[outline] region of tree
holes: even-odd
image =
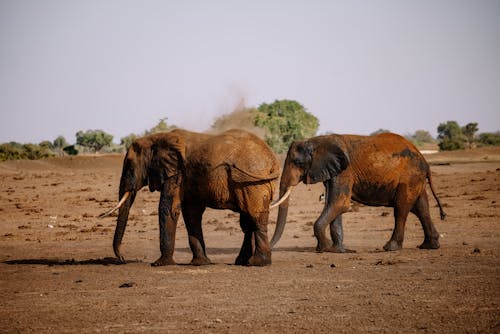
[[[263,103],[259,106],[254,121],[256,126],[263,128],[266,132],[265,136],[265,140],[272,149],[277,153],[281,153],[286,152],[293,141],[307,138],[315,135],[319,126],[319,122],[317,118],[306,110],[300,103],[292,100],[277,100],[270,104]]]
[[[112,135],[108,134],[101,130],[88,130],[85,132],[79,130],[76,134],[76,144],[93,150],[96,153],[101,150],[105,146],[107,146],[111,144],[113,137]]]
[[[462,131],[467,140],[468,147],[471,148],[473,147],[475,140],[475,135],[478,130],[478,123],[468,123],[466,126],[462,127]]]
[[[449,121],[445,123],[440,123],[437,129],[438,133],[439,145],[440,150],[452,150],[465,149],[467,141],[467,137],[463,133],[461,128],[456,121]]]

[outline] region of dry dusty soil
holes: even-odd
[[[97,219],[98,215],[116,204],[122,156],[97,156],[0,163],[0,332],[44,333],[48,332],[173,333],[360,333],[500,333],[500,149],[478,149],[470,151],[432,154],[427,157],[432,166],[434,183],[448,215],[446,221],[440,221],[436,202],[431,198],[432,217],[441,236],[441,248],[437,250],[420,250],[416,248],[423,240],[423,233],[417,218],[411,214],[407,222],[404,249],[396,252],[383,252],[382,247],[389,238],[393,227],[392,209],[354,205],[344,217],[345,245],[357,252],[344,254],[316,253],[312,225],[324,206],[319,200],[323,185],[299,186],[292,195],[289,219],[283,236],[272,255],[273,265],[262,268],[233,266],[242,240],[237,215],[229,211],[207,210],[204,216],[204,231],[208,254],[215,265],[197,267],[188,265],[191,258],[184,224],[180,221],[177,233],[175,258],[179,266],[151,267],[150,263],[159,256],[157,213],[158,193],[140,192],[133,210],[121,249],[129,263],[117,266],[111,247],[116,218]],[[273,233],[277,210],[272,210],[269,231]]]

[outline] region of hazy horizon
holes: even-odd
[[[230,112],[243,101],[248,108],[282,99],[296,100],[320,120],[319,133],[329,132],[367,134],[382,128],[403,134],[425,129],[435,136],[438,123],[454,120],[462,126],[473,121],[479,123],[479,133],[500,131],[500,1],[464,1],[441,0],[407,1],[385,0],[374,2],[352,1],[267,1],[263,2],[225,1],[83,1],[48,0],[44,1],[22,1],[0,0],[0,110],[1,114],[0,143],[13,141],[38,143],[62,135],[72,143],[78,130],[100,129],[112,134],[115,142],[131,133],[141,133],[157,124],[163,117],[170,124],[196,131],[208,130],[215,118]]]

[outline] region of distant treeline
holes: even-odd
[[[319,121],[314,115],[310,113],[298,102],[291,100],[278,100],[270,104],[263,103],[257,108],[251,108],[241,107],[231,113],[218,118],[213,123],[209,132],[220,132],[232,128],[243,128],[256,134],[265,140],[276,153],[286,152],[289,146],[293,141],[308,138],[316,135],[319,127]],[[101,130],[78,131],[75,136],[77,141],[73,144],[69,144],[63,136],[59,136],[53,141],[44,141],[38,144],[22,144],[14,142],[0,144],[0,161],[22,159],[38,159],[56,156],[84,154],[89,153],[117,153],[124,152],[136,138],[150,134],[169,131],[177,127],[173,125],[168,125],[165,118],[160,120],[158,124],[140,134],[131,134],[120,139],[120,144],[113,143],[113,136]],[[439,124],[437,130],[438,134],[437,138],[433,138],[427,130],[417,130],[416,133],[404,135],[418,147],[437,144],[440,150],[456,150],[481,146],[500,145],[500,131],[493,133],[478,133],[478,123],[471,123],[461,126],[455,120]],[[385,129],[379,129],[370,135],[390,131]]]

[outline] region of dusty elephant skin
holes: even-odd
[[[139,190],[147,184],[151,192],[157,191],[161,192],[158,211],[161,255],[152,265],[157,266],[175,264],[173,257],[177,222],[181,211],[188,233],[189,244],[193,255],[191,265],[203,265],[212,263],[207,256],[202,229],[202,216],[207,207],[218,209],[230,209],[240,214],[240,226],[244,233],[244,240],[235,264],[261,266],[271,264],[271,251],[267,235],[269,204],[273,196],[274,181],[279,177],[279,163],[270,148],[260,139],[254,135],[242,130],[230,130],[218,135],[211,135],[191,132],[183,130],[174,130],[170,132],[152,135],[139,139],[131,145],[124,160],[119,190],[120,203],[114,208],[119,210],[113,243],[113,248],[117,258],[124,261],[120,248],[127,223],[130,209]],[[109,215],[113,209],[100,216]]]
[[[277,243],[283,231],[288,210],[288,199],[282,200],[290,194],[290,190],[300,182],[307,184],[323,182],[325,189],[325,205],[321,214],[314,224],[314,233],[317,240],[317,252],[346,252],[343,242],[342,214],[348,211],[351,199],[360,203],[371,206],[385,206],[394,208],[395,226],[391,237],[384,247],[387,252],[401,249],[403,245],[405,225],[409,212],[414,213],[419,219],[424,231],[424,241],[419,247],[425,249],[436,249],[440,247],[438,233],[430,217],[428,197],[426,191],[427,179],[433,195],[439,206],[441,219],[446,217],[433,186],[430,168],[425,159],[415,146],[403,137],[389,132],[375,136],[335,135],[320,136],[304,141],[294,142],[288,151],[280,183],[280,203],[276,230],[271,241],[271,247]],[[325,235],[326,225],[330,225],[331,242]]]

